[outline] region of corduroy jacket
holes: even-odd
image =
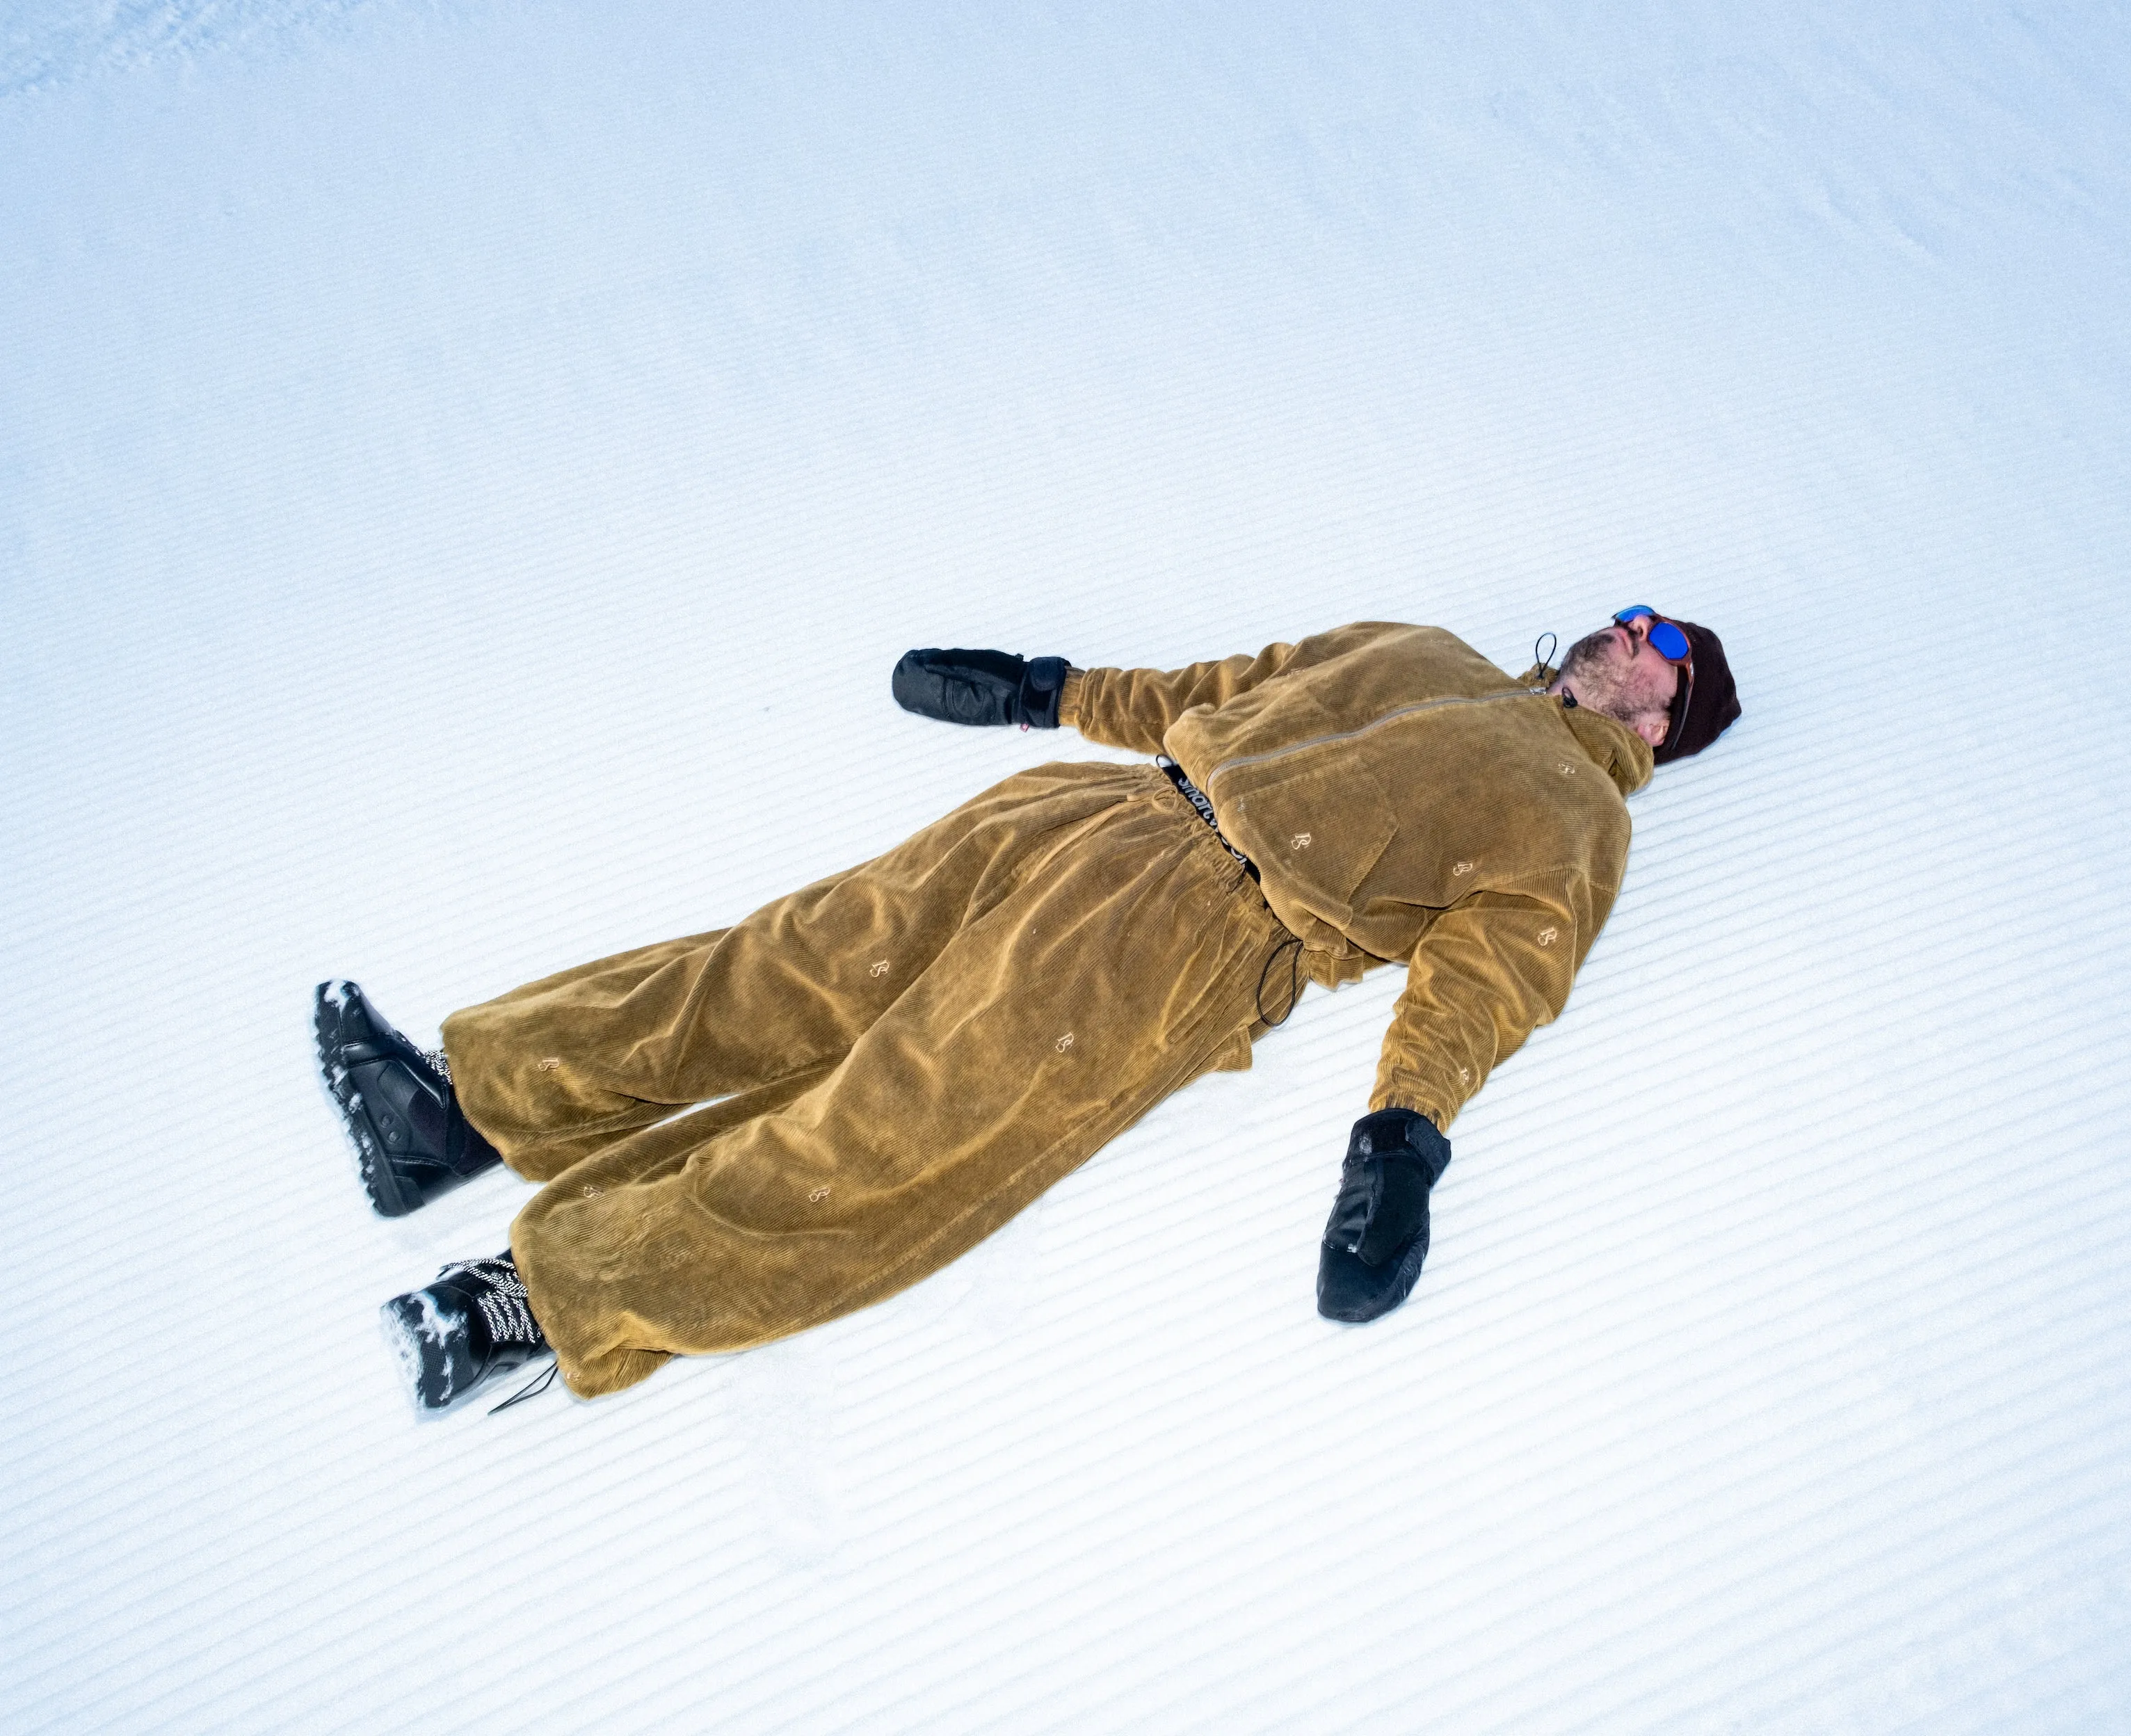
[[[1444,629],[1361,622],[1262,651],[1173,670],[1075,669],[1061,694],[1061,720],[1094,741],[1171,757],[1211,800],[1223,833],[1258,866],[1267,904],[1302,941],[1309,976],[1328,985],[1354,979],[1373,963],[1406,961],[1410,977],[1385,1038],[1370,1106],[1416,1109],[1444,1129],[1498,1062],[1559,1012],[1621,884],[1631,830],[1625,799],[1651,775],[1651,749],[1620,722],[1523,685]]]

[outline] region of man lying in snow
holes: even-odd
[[[883,1300],[968,1250],[1169,1094],[1209,1070],[1248,1066],[1252,1039],[1286,1018],[1304,979],[1335,985],[1384,961],[1410,962],[1367,1113],[1354,1125],[1319,1258],[1319,1311],[1339,1321],[1373,1320],[1409,1295],[1429,1247],[1428,1194],[1451,1158],[1445,1132],[1463,1104],[1536,1025],[1555,1018],[1620,887],[1631,830],[1625,801],[1659,763],[1699,751],[1741,713],[1717,636],[1637,607],[1516,682],[1442,629],[1367,623],[1176,671],[1088,669],[989,651],[912,650],[894,670],[893,694],[907,710],[965,724],[1075,727],[1091,740],[1159,755],[1154,766],[1056,762],[1014,775],[881,856],[769,904],[735,926],[631,951],[539,981],[445,1019],[442,1054],[417,1050],[345,981],[318,990],[316,1043],[377,1211],[398,1216],[500,1160],[544,1187],[518,1216],[506,1254],[457,1264],[383,1310],[419,1407],[437,1412],[551,1347],[569,1388],[590,1397],[639,1381],[672,1354],[738,1350]]]

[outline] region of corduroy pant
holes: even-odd
[[[1013,776],[879,858],[770,904],[733,927],[628,952],[531,984],[447,1019],[443,1038],[464,1111],[519,1173],[547,1184],[513,1224],[513,1254],[569,1387],[587,1397],[633,1384],[672,1354],[734,1351],[883,1300],[973,1247],[1168,1094],[1212,1067],[1247,1066],[1267,962],[1290,938],[1239,865],[1156,768],[1069,762]],[[1285,1003],[1286,971],[1267,992]]]

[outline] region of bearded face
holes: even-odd
[[[1615,624],[1583,637],[1572,646],[1560,667],[1559,682],[1572,688],[1578,702],[1650,736],[1646,725],[1659,726],[1655,741],[1661,741],[1680,674],[1630,627]]]

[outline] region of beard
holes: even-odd
[[[1647,717],[1666,715],[1633,692],[1631,672],[1632,659],[1621,656],[1610,629],[1603,629],[1582,638],[1572,646],[1560,665],[1559,677],[1573,682],[1578,703],[1633,728]]]

